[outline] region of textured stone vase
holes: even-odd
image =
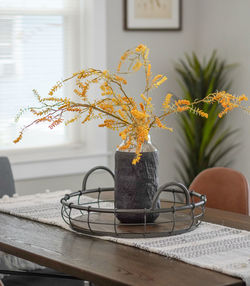
[[[142,155],[140,160],[136,165],[132,165],[132,161],[135,156],[135,149],[132,148],[128,151],[116,151],[115,156],[115,207],[118,209],[151,209],[153,199],[158,187],[158,150],[151,144],[150,139],[142,145]],[[123,223],[144,223],[144,214],[128,213],[116,214],[119,221]],[[147,214],[146,219],[146,223],[154,222],[158,215],[159,214]],[[159,208],[160,204],[158,201],[157,207]]]

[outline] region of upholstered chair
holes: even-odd
[[[189,189],[194,190],[198,192],[207,196],[207,202],[206,206],[209,207],[229,211],[244,214],[249,214],[249,194],[248,183],[244,175],[239,172],[229,168],[219,167],[213,167],[205,170],[198,174],[191,184]]]

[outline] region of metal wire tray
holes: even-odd
[[[65,195],[61,200],[62,207],[61,210],[62,217],[67,224],[74,230],[86,234],[100,236],[108,236],[128,238],[157,237],[175,235],[190,231],[196,228],[200,223],[200,221],[204,214],[206,201],[206,196],[187,189],[183,184],[174,182],[164,184],[158,190],[154,197],[151,209],[120,209],[114,208],[114,199],[106,199],[108,193],[114,194],[114,187],[102,187],[91,189],[86,188],[88,177],[95,171],[101,169],[107,171],[114,179],[114,175],[111,170],[101,165],[90,170],[84,177],[82,185],[82,190]],[[116,216],[120,213],[144,214],[144,223],[120,223]],[[160,214],[154,223],[147,223],[147,214],[155,213]],[[161,201],[161,208],[155,207],[161,194],[165,194],[165,199]],[[96,197],[91,199],[89,195]]]

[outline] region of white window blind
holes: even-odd
[[[50,87],[60,80],[71,71],[67,70],[67,66],[69,51],[66,40],[66,36],[78,28],[74,26],[75,20],[71,10],[76,8],[76,0],[10,0],[0,0],[0,149],[12,149],[61,145],[69,143],[70,139],[64,125],[59,126],[52,131],[49,129],[47,124],[42,125],[38,124],[25,133],[24,137],[20,144],[16,144],[12,143],[21,127],[30,123],[34,117],[28,113],[24,114],[18,123],[14,123],[15,116],[21,107],[32,106],[38,105],[31,89],[37,89],[41,95],[47,95]],[[65,91],[62,90],[57,94],[64,97]],[[71,47],[75,45],[70,43]]]

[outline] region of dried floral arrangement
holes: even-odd
[[[244,94],[236,96],[223,91],[211,94],[202,100],[191,102],[183,99],[173,100],[173,95],[169,93],[164,97],[161,114],[156,116],[150,93],[164,83],[167,79],[166,75],[160,74],[153,76],[150,62],[148,58],[149,50],[145,45],[141,44],[135,48],[127,50],[121,57],[116,73],[113,73],[107,70],[102,71],[98,69],[90,68],[76,73],[53,86],[47,97],[41,97],[37,90],[33,90],[34,94],[39,102],[39,106],[21,109],[16,119],[17,121],[23,113],[28,111],[39,117],[23,128],[14,143],[18,142],[22,139],[24,131],[32,125],[42,122],[48,122],[51,129],[64,122],[67,125],[77,120],[81,120],[82,124],[94,119],[100,119],[104,121],[98,127],[105,127],[114,130],[120,130],[119,134],[126,143],[119,148],[125,150],[135,149],[135,156],[131,164],[135,164],[140,160],[142,144],[147,140],[150,129],[155,127],[172,131],[172,128],[166,125],[167,116],[171,114],[189,111],[199,116],[207,118],[208,114],[199,108],[199,103],[204,102],[210,104],[219,103],[222,107],[222,111],[217,115],[221,117],[234,108],[240,108],[248,112],[250,111],[249,107],[244,107],[241,102],[249,100]],[[138,102],[135,97],[129,95],[125,90],[128,81],[124,78],[129,74],[138,72],[139,70],[143,70],[145,74],[145,89],[141,92],[137,92],[142,102]],[[76,94],[79,100],[74,101],[67,97],[63,98],[55,96],[56,91],[62,87],[67,81],[75,80],[76,87],[73,92]],[[97,100],[96,97],[89,94],[91,85],[98,85],[100,89],[100,95]],[[64,115],[70,111],[73,115],[72,119],[66,120]]]

